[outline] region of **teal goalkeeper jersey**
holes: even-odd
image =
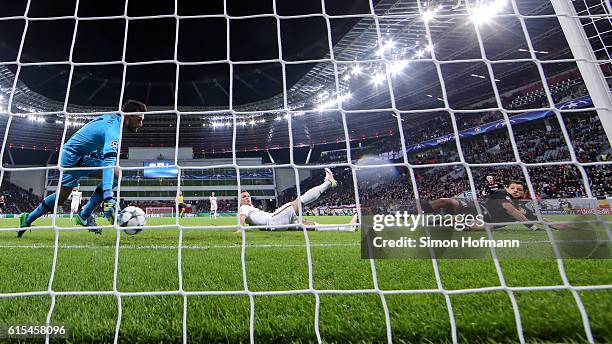
[[[75,156],[87,156],[94,152],[97,152],[97,157],[101,162],[101,166],[108,166],[115,165],[118,154],[118,150],[121,131],[121,115],[114,113],[102,115],[92,120],[79,130],[68,140],[64,146],[64,150],[69,154]],[[111,190],[112,188],[114,173],[113,169],[103,169],[102,190]]]

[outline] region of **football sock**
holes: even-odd
[[[319,227],[319,225],[318,223],[316,228],[315,226],[315,231],[353,231],[353,226],[351,225],[344,225],[329,227]]]
[[[338,231],[339,229],[339,227],[319,227],[319,224],[317,224],[317,226],[313,229],[316,231]]]
[[[79,214],[80,217],[84,220],[85,220],[90,217],[95,209],[102,203],[103,199],[103,192],[100,186],[98,186],[95,191],[91,196],[86,204],[81,210]]]
[[[83,207],[79,213],[79,215],[84,220],[91,216],[94,210],[101,204],[103,200],[103,196],[102,183],[100,182],[97,187],[95,191],[89,199],[86,205]],[[114,189],[117,185],[117,180],[114,179],[112,188]]]
[[[309,190],[300,197],[301,202],[305,205],[313,202],[319,198],[323,192],[327,191],[331,185],[331,181],[325,180],[322,184],[313,188]]]
[[[35,220],[49,212],[52,212],[55,203],[56,195],[55,193],[47,196],[39,205],[36,209],[29,214],[26,220],[30,226]]]

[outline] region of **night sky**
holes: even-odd
[[[177,60],[183,62],[219,61],[217,63],[180,66],[179,106],[214,106],[227,107],[230,84],[230,65],[222,61],[227,59],[227,22],[225,17],[180,18],[177,49]],[[153,106],[172,106],[174,99],[176,66],[173,62],[177,19],[171,18],[135,19],[129,21],[125,58],[127,62],[171,60],[165,63],[127,67],[125,98],[140,99]],[[97,63],[121,60],[126,21],[122,18],[107,18],[124,15],[124,1],[110,0],[101,1],[80,0],[77,14],[80,18],[93,17],[107,17],[102,19],[79,21],[73,54],[73,62]],[[273,17],[264,17],[229,20],[229,59],[233,61],[253,61],[278,58],[277,20]],[[45,21],[30,21],[26,35],[20,62],[28,63],[68,61],[75,21],[68,18]],[[124,67],[120,64],[75,67],[69,103],[92,106],[117,106]],[[322,16],[280,20],[281,42],[284,60],[291,61],[323,58],[329,51],[326,23]],[[251,63],[234,65],[234,106],[270,98],[282,91],[281,63]],[[69,64],[48,66],[29,66],[22,68],[20,79],[36,92],[55,100],[63,101],[68,80]],[[21,19],[0,20],[0,61],[7,62],[16,60],[25,21]],[[73,16],[76,0],[51,1],[32,0],[27,16],[33,18]],[[130,0],[126,14],[131,17],[171,15],[175,12],[174,1]],[[273,1],[268,0],[226,1],[228,16],[247,16],[273,13]],[[177,13],[181,16],[223,15],[223,1],[207,1],[178,1]],[[278,15],[322,14],[321,2],[317,0],[276,0],[276,6]],[[333,0],[325,2],[327,13],[331,15],[369,13],[369,1],[350,1]],[[1,0],[2,17],[20,16],[24,14],[27,1]],[[313,67],[312,63],[288,65],[286,75],[288,88]],[[332,44],[340,39],[359,19],[332,20]],[[9,65],[12,71],[16,71],[16,65]]]
[[[70,71],[70,48],[76,26],[72,62],[92,64],[75,67],[67,102],[74,106],[118,108],[124,71],[122,60],[126,23],[128,33],[125,45],[125,86],[123,99],[136,99],[168,113],[148,117],[141,134],[136,137],[126,136],[127,144],[166,147],[175,145],[175,132],[178,116],[175,112],[176,71],[179,77],[177,107],[180,112],[180,146],[189,146],[200,152],[231,152],[233,137],[227,111],[230,107],[230,81],[233,109],[251,112],[241,116],[242,126],[237,123],[237,151],[276,149],[289,146],[289,126],[276,110],[282,108],[283,75],[278,50],[284,59],[289,103],[305,113],[292,119],[292,134],[294,146],[324,145],[345,140],[344,124],[339,111],[321,111],[316,107],[325,102],[317,98],[335,87],[333,73],[323,73],[334,69],[332,62],[316,63],[305,61],[328,58],[330,42],[334,48],[339,84],[353,97],[342,105],[345,110],[383,109],[391,107],[390,89],[372,80],[384,70],[393,67],[393,61],[411,61],[398,73],[389,72],[396,109],[409,112],[403,115],[401,129],[394,114],[387,110],[367,114],[353,113],[346,116],[347,133],[350,140],[375,139],[381,135],[396,135],[400,130],[408,133],[434,117],[449,119],[449,113],[440,108],[445,105],[439,76],[444,80],[448,105],[454,109],[483,109],[491,107],[493,89],[486,63],[474,60],[482,57],[476,33],[469,17],[439,17],[430,21],[431,39],[440,68],[440,75],[425,46],[428,42],[422,16],[412,0],[374,0],[375,14],[387,14],[378,20],[383,41],[395,40],[395,47],[383,55],[388,63],[355,61],[381,58],[373,19],[362,16],[370,13],[369,1],[324,0],[325,10],[319,0],[227,0],[227,19],[224,15],[224,1],[179,1],[176,11],[181,18],[175,19],[174,0],[162,1],[130,0],[127,9],[128,21],[123,17],[125,2],[81,0],[77,9],[78,26],[73,18],[76,1],[30,0],[29,21],[19,62],[27,64],[20,69],[19,78],[29,89],[61,104],[45,103],[45,111],[61,113]],[[519,13],[529,17],[524,20],[534,49],[548,52],[537,56],[542,60],[573,58],[556,18],[532,16],[552,13],[550,3],[539,0],[518,0]],[[527,45],[519,20],[512,16],[496,18],[479,29],[483,49],[491,60],[528,59]],[[22,18],[27,2],[23,0],[0,0],[0,62],[13,72],[17,70],[16,60],[26,21]],[[45,124],[33,124],[26,119],[13,121],[7,143],[17,146],[59,147],[64,125],[54,115],[45,118]],[[499,92],[510,92],[541,79],[534,61],[513,61],[491,65]],[[542,63],[546,78],[575,69],[575,62]],[[453,15],[465,10],[451,10],[454,0],[437,0],[430,3]],[[353,15],[357,17],[329,18],[331,42],[323,12],[332,15]],[[274,3],[279,16],[306,15],[298,18],[274,18]],[[359,75],[350,75],[358,63],[365,70]],[[21,94],[21,102],[26,103],[36,95]],[[437,112],[417,112],[424,109],[441,109]],[[502,13],[514,13],[508,5]],[[15,113],[29,110],[12,108]],[[288,90],[299,81],[299,87]],[[213,113],[200,114],[205,109]],[[280,26],[280,44],[277,33]]]

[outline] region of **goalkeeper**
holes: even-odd
[[[116,163],[121,132],[121,115],[117,113],[109,113],[97,117],[78,130],[64,145],[61,153],[60,162],[62,168],[97,167],[114,166]],[[69,196],[74,188],[78,187],[80,178],[89,175],[102,175],[102,180],[86,204],[76,216],[77,223],[83,226],[92,227],[97,226],[92,212],[104,201],[104,215],[110,222],[114,223],[115,210],[117,205],[113,193],[113,188],[117,185],[114,175],[116,169],[106,168],[101,172],[93,170],[68,170],[63,173],[59,195],[55,193],[46,197],[39,206],[30,213],[20,214],[20,228],[30,227],[35,220],[53,210],[57,198],[58,204],[62,205]],[[144,114],[147,110],[145,104],[130,99],[121,107],[124,113],[139,113],[126,115],[123,124],[123,129],[133,133],[143,126]],[[25,229],[18,230],[18,238],[25,234]],[[96,234],[101,234],[101,229],[92,229]]]

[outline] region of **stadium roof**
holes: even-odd
[[[287,103],[292,112],[293,145],[321,144],[345,140],[344,123],[340,112],[323,110],[337,107],[339,100],[346,110],[390,108],[392,104],[385,78],[383,58],[387,59],[396,109],[417,110],[444,106],[436,65],[430,60],[432,48],[438,61],[467,60],[463,63],[440,64],[450,107],[457,109],[478,108],[480,103],[494,99],[486,64],[474,60],[482,57],[474,25],[478,26],[487,57],[491,60],[527,59],[531,56],[519,21],[510,4],[502,0],[492,0],[488,3],[502,3],[489,21],[471,16],[464,3],[455,9],[455,0],[423,2],[423,16],[414,0],[379,0],[374,7],[378,22],[371,16],[368,1],[359,1],[346,8],[338,1],[326,1],[335,65],[330,59],[326,20],[322,16],[281,18],[280,22],[287,91]],[[148,116],[141,134],[125,136],[124,146],[175,146],[177,117],[173,111],[175,92],[175,65],[172,60],[175,26],[172,8],[146,6],[151,2],[131,1],[128,16],[163,16],[130,21],[126,54],[127,68],[124,98],[144,100],[152,109],[170,112]],[[65,61],[55,51],[69,49],[70,40],[45,42],[44,30],[48,20],[30,22],[20,62],[28,63],[21,68],[12,110],[26,116],[13,118],[7,143],[15,146],[56,148],[63,133],[62,111],[70,66],[62,63],[36,64],[42,61]],[[178,110],[191,113],[180,117],[179,145],[206,152],[231,150],[233,117],[229,112],[230,76],[228,63],[180,65]],[[237,115],[236,147],[239,151],[289,146],[288,114],[284,113],[283,74],[281,62],[270,61],[266,63],[240,63],[233,66],[233,105]],[[92,65],[74,67],[67,110],[79,116],[72,116],[66,138],[88,119],[87,112],[116,110],[120,95],[123,64]],[[177,54],[181,62],[223,60],[227,55],[225,18],[181,18]],[[272,17],[230,19],[230,56],[233,61],[277,59],[276,19]],[[114,61],[123,39],[123,19],[79,20],[73,62]],[[536,54],[542,61],[572,57],[555,17],[528,18],[524,19]],[[392,111],[345,114],[350,139],[397,133],[399,122]],[[540,80],[534,62],[493,64],[494,77],[500,92],[507,92]],[[0,56],[4,61],[15,60],[21,35],[19,19],[14,19],[0,45],[4,51]],[[9,63],[0,66],[0,106],[6,107],[17,66]],[[525,16],[553,14],[550,2],[538,0],[517,0],[518,11]],[[278,1],[278,14],[285,16],[321,13],[319,1],[308,1],[296,8]],[[273,12],[267,0],[243,6],[229,6],[228,12],[232,17]],[[403,115],[403,128],[409,130],[433,115],[415,112]],[[54,24],[55,35],[72,38],[73,19],[59,19]],[[543,64],[547,77],[576,67],[570,63]],[[121,15],[110,10],[83,8],[78,13],[80,17],[95,15]],[[29,17],[72,14],[75,5],[64,13],[31,8]],[[178,15],[215,14],[215,8],[198,9],[178,8]],[[433,47],[429,42],[425,22],[429,25]],[[46,116],[24,115],[39,112],[52,113]],[[158,61],[153,64],[137,64],[148,59]],[[364,14],[360,16],[340,17],[346,14]]]

